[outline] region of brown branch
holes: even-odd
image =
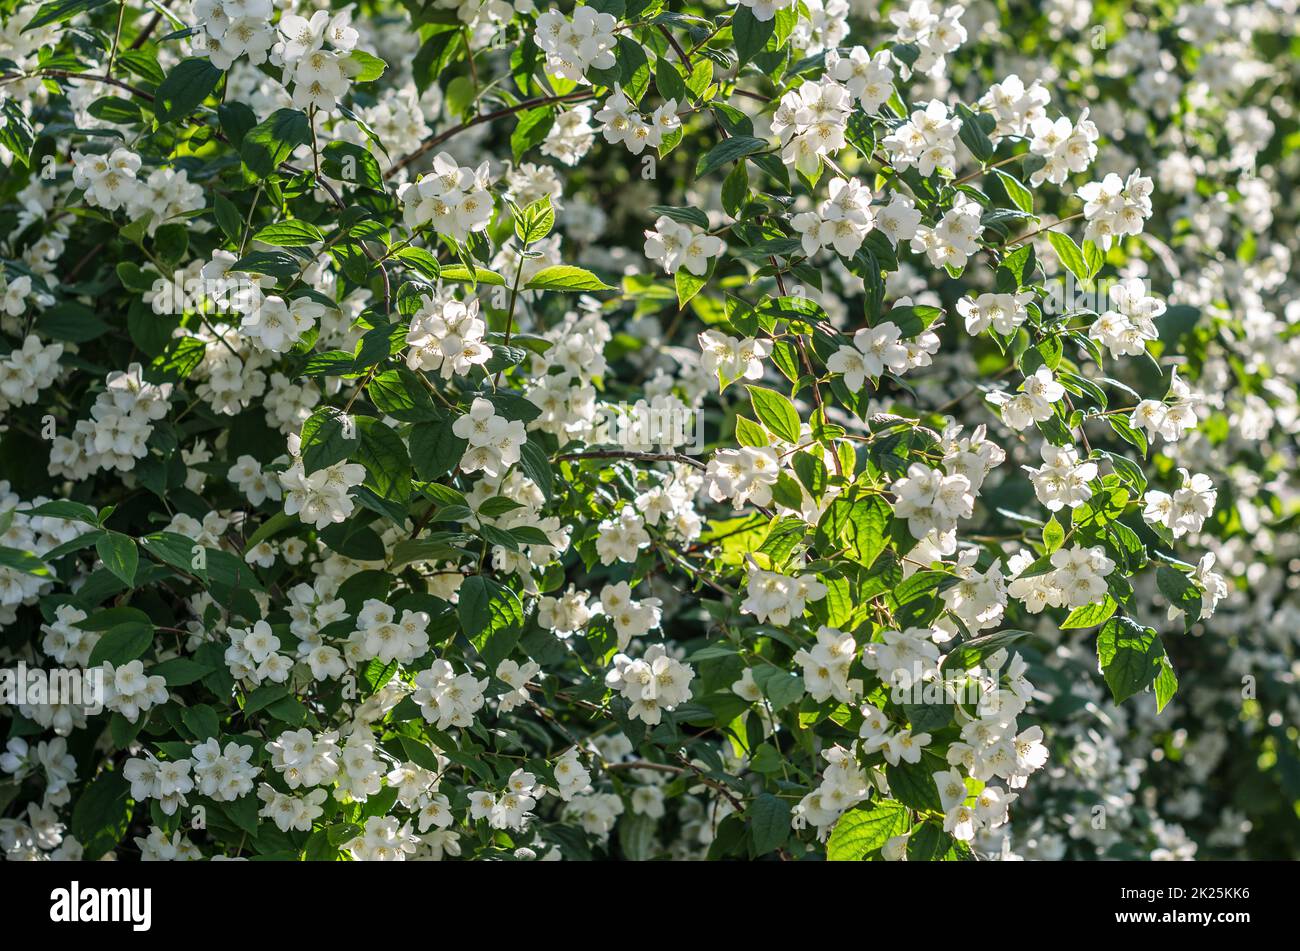
[[[384,173],[384,178],[391,178],[400,170],[406,167],[423,155],[460,133],[475,126],[538,106],[591,98],[595,98],[592,93],[585,91],[575,91],[561,96],[540,97],[518,103],[512,106],[477,116],[441,133],[432,136],[422,142],[418,148],[398,161]]]
[[[626,459],[638,461],[653,461],[676,462],[689,465],[701,470],[707,469],[706,465],[695,458],[678,453],[659,453],[624,450],[596,450],[592,451],[562,454],[555,457],[555,461],[563,461],[587,459]]]

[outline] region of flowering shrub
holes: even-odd
[[[1300,854],[1296,450],[1300,307],[1291,292],[1298,156],[1296,0],[1190,3],[778,0],[712,4],[619,0],[556,8],[505,2],[196,0],[169,6],[112,0],[0,1],[0,312],[0,655],[5,665],[0,844],[8,858],[289,859],[1294,857]]]

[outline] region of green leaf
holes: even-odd
[[[762,793],[749,805],[748,814],[755,855],[764,855],[780,848],[786,842],[791,830],[791,807],[789,803],[769,793]]]
[[[450,422],[445,420],[418,424],[412,428],[409,438],[410,457],[417,475],[423,481],[432,482],[457,468],[468,444],[466,440],[455,435]]]
[[[506,282],[504,277],[498,273],[493,271],[476,267],[472,270],[464,265],[457,264],[443,267],[440,272],[440,278],[445,281],[460,282],[465,282],[473,284],[483,284],[491,286],[504,286]]]
[[[896,766],[887,765],[885,769],[887,781],[892,795],[906,805],[914,809],[941,811],[942,805],[933,777],[934,773],[945,768],[947,764],[943,758],[931,753],[923,753],[921,760],[916,765],[903,762]]]
[[[1028,635],[1027,631],[1010,629],[969,639],[957,645],[944,656],[941,662],[941,669],[948,671],[955,669],[968,669],[978,664],[984,658]]]
[[[50,571],[42,559],[38,557],[33,553],[5,547],[0,547],[0,567],[12,569],[27,574],[44,577],[50,575]]]
[[[525,208],[515,219],[515,235],[526,245],[544,239],[554,227],[555,216],[549,195],[545,196]]]
[[[1166,655],[1161,657],[1160,669],[1153,684],[1157,700],[1157,713],[1161,713],[1179,689],[1178,679],[1169,659]]]
[[[181,714],[182,723],[198,740],[202,741],[219,735],[219,718],[216,712],[212,707],[205,704],[200,704],[182,709]],[[253,712],[249,710],[247,703],[245,709],[246,714]],[[277,689],[283,692],[284,688],[276,685]]]
[[[526,289],[537,290],[572,291],[571,292],[613,290],[588,270],[568,265],[556,265],[542,269],[527,282]],[[446,276],[446,268],[442,274]]]
[[[733,136],[717,144],[699,159],[695,172],[696,178],[703,177],[728,163],[744,157],[768,150],[771,146],[766,140],[751,136]]]
[[[102,635],[91,652],[89,666],[95,667],[109,661],[116,667],[141,657],[153,645],[154,629],[151,624],[132,621],[115,625]]]
[[[915,827],[909,835],[907,846],[907,857],[909,861],[936,861],[961,859],[969,856],[968,850],[943,830],[938,821],[927,821]]]
[[[795,408],[788,398],[773,390],[755,385],[747,386],[756,416],[770,432],[785,441],[794,444],[798,443],[801,431],[800,418]]]
[[[1095,276],[1100,270],[1104,262],[1104,255],[1100,248],[1093,242],[1089,240],[1085,240],[1082,247],[1083,256],[1086,264],[1089,279]]]
[[[1116,703],[1120,703],[1149,686],[1168,664],[1163,645],[1156,630],[1141,625],[1127,617],[1117,617],[1108,621],[1098,635],[1097,648],[1101,671]]]
[[[674,287],[676,292],[678,309],[680,310],[707,285],[710,274],[713,269],[713,262],[710,261],[709,270],[702,276],[694,274],[683,267],[678,269],[674,274]]]
[[[887,529],[893,513],[887,501],[878,494],[852,502],[838,537],[849,546],[849,554],[853,560],[866,567],[870,567],[888,544]]]
[[[555,112],[551,107],[540,107],[519,113],[518,122],[511,136],[511,151],[516,162],[520,161],[525,153],[541,144],[546,138],[554,124]]]
[[[1033,214],[1033,194],[1019,180],[1000,169],[994,169],[995,175],[1006,193],[1009,200],[1020,210],[1030,214]]]
[[[155,109],[158,119],[165,122],[180,119],[192,113],[204,99],[212,93],[222,74],[207,57],[196,57],[184,60],[170,71],[158,89],[155,104]]]
[[[780,668],[766,665],[754,668],[753,680],[770,702],[774,713],[778,712],[801,699],[805,691],[805,685],[802,677]]]
[[[960,103],[956,109],[962,120],[958,136],[981,164],[986,163],[994,155],[994,148],[985,126],[991,129],[994,124],[993,116],[985,114],[976,114]]]
[[[88,861],[97,860],[113,849],[127,833],[131,823],[133,806],[130,796],[130,784],[118,770],[103,770],[81,793],[73,809],[70,827],[72,833],[81,843],[84,848],[83,858]]]
[[[360,442],[355,418],[347,417],[338,409],[326,406],[316,410],[302,426],[300,448],[305,471],[309,474],[344,460],[356,449]]]
[[[1167,598],[1170,605],[1184,611],[1184,624],[1189,626],[1199,620],[1202,612],[1202,598],[1200,589],[1181,571],[1168,565],[1162,565],[1157,570],[1157,586],[1161,593]]]
[[[1061,629],[1079,629],[1091,627],[1101,624],[1111,617],[1118,607],[1117,603],[1110,595],[1106,595],[1102,603],[1086,605],[1073,610],[1061,625]]]
[[[1065,531],[1053,515],[1045,524],[1043,530],[1043,542],[1045,550],[1049,553],[1053,552],[1060,548],[1065,539]]]
[[[686,102],[688,91],[681,74],[666,54],[658,57],[655,66],[655,84],[660,97],[664,99],[675,99],[680,107]]]
[[[149,675],[163,676],[169,687],[188,685],[201,679],[211,672],[214,668],[179,656],[156,665],[148,671]]]
[[[410,499],[411,465],[406,446],[399,435],[390,427],[380,420],[369,417],[358,417],[356,423],[360,438],[360,445],[349,456],[367,469],[366,485],[382,498],[402,503]]]
[[[1054,231],[1048,231],[1047,236],[1061,263],[1065,267],[1081,281],[1088,281],[1091,276],[1081,248],[1067,235]]]
[[[382,77],[387,67],[387,63],[378,57],[360,50],[353,50],[348,58],[352,68],[357,70],[356,74],[350,77],[354,83],[364,83],[373,81]]]
[[[460,588],[457,612],[462,627],[489,669],[494,671],[496,666],[510,654],[518,640],[523,622],[523,611],[517,595],[510,589],[479,574],[466,579]]]
[[[869,808],[859,808],[850,810],[840,817],[832,831],[827,846],[827,858],[831,861],[858,861],[885,845],[891,838],[905,833],[909,826],[908,810],[902,803],[887,799]]]
[[[96,551],[107,569],[120,579],[129,587],[133,587],[139,560],[139,554],[135,540],[116,532],[108,532],[96,541]]]
[[[766,20],[757,20],[750,7],[737,7],[732,20],[732,27],[736,47],[737,65],[742,66],[753,58],[758,52],[762,51],[775,30],[775,17],[770,17]]]
[[[253,235],[253,239],[262,243],[282,247],[305,247],[324,240],[324,236],[317,227],[307,222],[292,219],[273,223],[262,228]]]
[[[241,158],[248,169],[260,177],[265,178],[273,174],[281,163],[287,160],[296,147],[311,142],[311,129],[306,115],[301,111],[290,109],[280,109],[264,121],[248,131],[240,149]]]
[[[530,441],[521,446],[520,461],[519,465],[525,476],[535,483],[548,501],[552,498],[554,489],[553,482],[553,472],[550,462],[545,453],[535,442]]]

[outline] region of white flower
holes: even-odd
[[[675,274],[681,267],[690,273],[702,277],[708,273],[710,259],[718,256],[724,251],[726,246],[722,239],[704,232],[697,227],[680,223],[665,215],[657,219],[654,230],[646,230],[644,251],[647,258],[660,264],[668,274]]]
[[[655,644],[649,647],[641,659],[633,660],[622,653],[615,655],[613,669],[605,676],[606,685],[620,694],[631,703],[627,715],[653,725],[661,722],[663,710],[671,710],[691,698],[690,682],[694,677],[694,669],[668,655],[663,645]]]

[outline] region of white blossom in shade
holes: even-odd
[[[925,253],[933,266],[957,269],[964,268],[970,257],[978,251],[983,228],[981,221],[981,207],[961,193],[950,210],[946,212],[935,227],[918,226],[910,242],[911,249],[917,253]]]
[[[53,385],[60,372],[59,360],[64,351],[64,345],[57,343],[43,344],[35,334],[29,334],[23,340],[22,344],[0,359],[0,413],[14,406],[21,406],[37,402],[41,391]],[[4,279],[0,277],[0,287]]]
[[[826,52],[826,68],[834,79],[846,87],[864,111],[870,114],[876,114],[893,93],[892,55],[888,49],[871,54],[863,46],[855,46],[845,55],[833,48]]]
[[[895,515],[908,521],[909,530],[915,538],[923,538],[932,531],[944,533],[952,530],[959,519],[969,518],[973,513],[975,497],[968,477],[961,474],[947,474],[941,470],[919,462],[909,465],[906,475],[896,480],[890,488],[896,497],[894,508]]]
[[[994,626],[1002,619],[1007,599],[1006,587],[999,560],[995,560],[985,572],[979,572],[977,565],[978,551],[974,548],[965,548],[959,553],[955,570],[959,582],[943,591],[942,596],[946,614],[935,621],[935,629],[954,636],[959,632],[952,619],[958,620],[968,633],[975,634]]]
[[[1186,468],[1180,468],[1178,472],[1182,484],[1171,494],[1156,490],[1148,490],[1143,516],[1146,523],[1164,525],[1176,539],[1187,533],[1200,531],[1206,519],[1212,514],[1217,503],[1217,490],[1210,478],[1204,474],[1191,474]]]
[[[639,552],[651,545],[651,539],[645,528],[644,521],[631,505],[625,505],[617,515],[600,523],[596,543],[596,550],[602,564],[608,565],[618,561],[630,563],[636,561]]]
[[[526,428],[520,420],[508,420],[498,414],[492,401],[477,396],[472,403],[470,412],[457,418],[452,426],[453,433],[468,443],[460,463],[461,470],[467,473],[480,471],[494,479],[519,460],[521,447],[527,440]]]
[[[268,500],[279,501],[282,496],[282,488],[273,475],[264,472],[260,463],[250,455],[245,454],[240,456],[227,473],[227,477],[254,507]]]
[[[529,661],[522,665],[511,659],[506,659],[499,663],[495,673],[496,678],[508,685],[512,689],[498,696],[499,713],[507,713],[520,706],[527,704],[529,700],[529,687],[532,681],[541,671],[540,665],[533,661]]]
[[[417,850],[418,838],[411,832],[409,823],[404,823],[396,816],[373,816],[366,819],[363,834],[351,840],[346,846],[355,861],[404,861]]]
[[[956,163],[955,152],[957,137],[961,127],[961,120],[949,114],[947,104],[936,99],[913,111],[908,120],[882,139],[881,143],[893,165],[901,169],[915,167],[922,176],[929,176],[940,168],[952,170]]]
[[[743,446],[734,450],[718,449],[708,463],[705,474],[705,487],[710,497],[717,501],[730,500],[737,511],[749,504],[764,506],[771,504],[772,498],[771,490],[780,476],[780,462],[775,450],[769,447],[753,447]]]
[[[576,749],[570,749],[557,759],[553,767],[553,771],[559,795],[566,802],[572,801],[576,795],[589,789],[591,776],[588,770],[583,766]]]
[[[288,303],[279,297],[272,295],[263,298],[243,316],[240,326],[241,331],[256,343],[258,348],[275,353],[285,353],[324,315],[325,309],[323,305],[307,297],[299,297]]]
[[[148,675],[144,672],[143,661],[133,660],[116,666],[109,662],[103,663],[103,703],[105,708],[121,715],[132,723],[136,723],[142,714],[153,707],[166,703],[169,698],[165,679],[159,675]]]
[[[1163,400],[1144,399],[1139,402],[1130,417],[1130,424],[1146,431],[1148,438],[1153,439],[1158,435],[1166,442],[1176,442],[1186,433],[1196,427],[1197,421],[1196,408],[1205,401],[1198,394],[1194,394],[1186,380],[1179,376],[1176,369],[1173,373],[1169,392]]]
[[[946,68],[946,54],[953,52],[967,40],[967,32],[960,22],[967,9],[962,5],[943,6],[930,0],[912,0],[891,9],[889,17],[896,29],[895,42],[917,45],[919,54],[914,66],[915,70],[931,76],[940,76]],[[908,78],[913,68],[903,68],[903,78]]]
[[[692,697],[690,684],[695,675],[692,668],[670,656],[662,644],[652,644],[645,652],[642,658],[634,660],[621,653],[614,656],[613,667],[606,676],[605,684],[629,702],[628,716],[652,725],[661,722],[663,710],[672,710]]]
[[[899,192],[894,192],[888,205],[875,211],[874,220],[875,227],[886,235],[896,247],[903,241],[909,241],[916,235],[923,216],[910,197]]]
[[[590,593],[585,590],[578,590],[571,584],[566,591],[557,597],[545,596],[539,599],[538,606],[537,621],[539,625],[552,631],[561,639],[567,639],[578,631],[582,630],[597,612],[589,602]]]
[[[945,449],[943,463],[945,470],[952,475],[964,475],[970,480],[972,492],[978,493],[987,475],[1007,458],[1005,451],[987,438],[987,427],[982,424],[974,428],[967,437],[962,435],[962,427],[954,421],[945,427],[942,438]]]
[[[393,608],[378,599],[366,599],[357,617],[357,629],[351,636],[358,657],[364,660],[377,659],[385,665],[394,662],[411,663],[427,652],[429,645],[427,629],[431,617],[425,612],[404,610],[399,618]]]
[[[214,736],[193,748],[192,757],[195,763],[194,771],[195,789],[198,793],[220,802],[234,801],[253,791],[253,782],[262,770],[250,762],[254,751],[252,746],[230,741],[223,748]]]
[[[726,246],[722,239],[704,232],[696,226],[684,224],[664,215],[656,220],[655,229],[645,231],[644,253],[648,259],[657,263],[670,275],[682,269],[701,277],[708,273],[710,259],[717,257],[724,251]]]
[[[258,798],[264,803],[258,814],[261,818],[268,818],[283,832],[295,831],[310,832],[314,823],[324,812],[324,803],[328,794],[325,789],[315,789],[301,797],[279,792],[267,783],[260,783],[258,787]]]
[[[587,153],[594,142],[595,130],[591,127],[592,113],[587,105],[579,104],[556,114],[554,121],[541,146],[541,154],[554,158],[568,166],[575,166]]]
[[[596,11],[584,4],[574,8],[571,18],[555,10],[547,10],[538,16],[534,38],[537,45],[546,55],[546,68],[548,74],[577,82],[585,82],[587,69],[609,69],[615,65],[614,47],[616,43],[615,30],[618,22],[612,14]]]
[[[1034,423],[1049,420],[1054,414],[1053,405],[1064,397],[1064,387],[1056,381],[1050,369],[1044,364],[1026,378],[1018,393],[1013,395],[1002,391],[991,392],[986,399],[1000,408],[1002,421],[1013,430],[1022,431]]]
[[[851,751],[837,745],[821,752],[828,765],[817,788],[807,793],[791,812],[792,828],[799,830],[811,825],[816,829],[819,840],[824,841],[829,835],[832,828],[844,812],[867,799],[872,788],[865,773]]]
[[[1099,182],[1095,181],[1082,186],[1078,191],[1078,196],[1084,203],[1085,228],[1084,237],[1104,249],[1109,249],[1115,238],[1142,233],[1146,219],[1152,215],[1151,193],[1154,185],[1150,178],[1141,176],[1140,170],[1135,170],[1125,180],[1113,173],[1107,175]]]
[[[73,153],[73,181],[76,187],[84,190],[88,200],[108,211],[124,207],[132,198],[140,185],[137,176],[141,163],[140,156],[124,148],[118,148],[106,155]]]
[[[335,731],[315,735],[308,729],[284,731],[274,740],[267,744],[267,751],[271,756],[271,766],[283,779],[290,789],[328,785],[334,782],[341,768],[341,750],[338,744],[339,734]]]
[[[1030,174],[1029,184],[1036,189],[1045,181],[1059,185],[1064,183],[1069,175],[1086,171],[1098,154],[1096,142],[1100,134],[1096,125],[1088,118],[1090,110],[1084,109],[1076,123],[1063,116],[1053,120],[1044,115],[1033,119],[1030,124],[1030,152],[1044,159],[1044,164]]]
[[[1024,467],[1029,474],[1038,500],[1051,511],[1056,512],[1065,507],[1076,508],[1091,498],[1092,492],[1089,483],[1099,475],[1097,465],[1089,460],[1080,460],[1077,450],[1073,446],[1059,447],[1045,442],[1040,450],[1044,465],[1037,468]]]
[[[770,623],[777,626],[786,626],[804,613],[806,602],[820,600],[826,596],[828,589],[812,575],[789,576],[751,566],[748,573],[746,584],[746,596],[741,605],[741,612],[753,615],[761,623]]]
[[[1027,87],[1018,75],[1013,73],[1000,82],[993,84],[979,101],[979,105],[994,115],[996,124],[989,138],[996,142],[1006,136],[1024,137],[1033,122],[1046,116],[1045,107],[1050,101],[1050,94],[1037,79]]]
[[[727,0],[730,4],[747,7],[751,10],[755,19],[761,22],[771,21],[779,10],[789,8],[795,5],[791,0]]]
[[[486,364],[493,352],[483,341],[487,326],[479,315],[479,299],[474,299],[467,303],[454,299],[442,300],[422,296],[420,309],[412,317],[406,337],[407,347],[407,366],[412,369],[436,372],[444,379],[467,374],[472,367]]]
[[[852,635],[823,625],[817,630],[815,644],[798,649],[793,659],[802,669],[805,689],[812,699],[820,703],[832,699],[846,703],[853,702],[861,695],[863,688],[862,680],[849,678],[850,668],[857,655],[857,645]]]
[[[712,328],[699,334],[697,339],[702,352],[702,364],[706,373],[716,374],[725,385],[738,379],[759,380],[763,374],[763,361],[771,352],[771,342],[753,338],[738,339],[727,335],[716,329]]]
[[[907,690],[934,676],[938,670],[939,654],[936,640],[946,640],[947,633],[929,628],[912,627],[902,630],[888,629],[882,632],[882,640],[864,645],[862,661],[866,668],[877,672],[884,682],[897,689]]]
[[[493,214],[494,202],[488,189],[490,182],[487,161],[475,169],[460,166],[452,156],[444,152],[435,156],[432,169],[416,181],[403,184],[398,189],[398,198],[403,206],[404,225],[412,229],[428,224],[436,232],[459,241],[465,241],[471,233],[486,230]]]
[[[853,99],[846,87],[824,76],[819,82],[809,82],[783,95],[772,118],[771,131],[780,138],[783,162],[808,176],[816,174],[821,167],[823,156],[832,156],[846,145],[847,124],[853,107]]]
[[[488,678],[476,679],[470,671],[457,675],[449,661],[439,659],[429,669],[418,672],[415,680],[416,688],[412,696],[420,708],[424,719],[441,731],[453,726],[465,728],[473,725],[473,716],[484,704],[484,691],[488,684]]]
[[[963,297],[957,301],[956,309],[965,322],[966,330],[973,335],[991,328],[999,334],[1010,335],[1028,319],[1027,304],[1035,298],[1030,290],[1014,293],[982,293],[977,298]]]
[[[856,180],[837,178],[831,180],[828,198],[818,206],[817,210],[798,214],[791,219],[791,227],[800,235],[804,253],[811,258],[824,248],[832,248],[843,257],[850,258],[856,253],[873,226],[870,192]]]
[[[1105,555],[1104,549],[1099,546],[1085,547],[1075,545],[1068,548],[1061,548],[1051,554],[1050,560],[1054,570],[1053,584],[1061,591],[1064,605],[1072,609],[1101,602],[1107,594],[1107,585],[1105,579],[1115,568],[1115,563]]]
[[[307,473],[298,451],[300,443],[298,434],[289,437],[289,448],[292,461],[290,467],[278,475],[284,492],[284,510],[287,515],[298,515],[301,521],[322,529],[333,523],[344,521],[354,510],[355,504],[349,493],[350,488],[361,484],[365,480],[366,470],[361,464],[341,462]]]
[[[861,390],[867,379],[877,380],[887,370],[896,374],[906,372],[909,364],[909,352],[906,346],[900,342],[901,330],[894,322],[885,321],[873,326],[858,330],[853,336],[853,346],[841,346],[827,361],[826,365],[829,372],[843,374],[846,388],[855,393]]]
[[[600,610],[613,624],[618,637],[618,651],[626,650],[632,639],[646,634],[660,625],[662,600],[652,597],[633,599],[629,582],[619,582],[611,585],[605,585],[600,592]]]

